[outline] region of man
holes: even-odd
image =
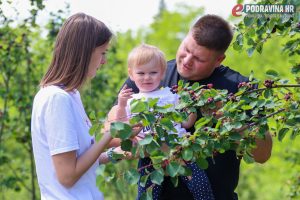
[[[166,75],[160,86],[172,86],[177,84],[180,79],[191,83],[198,82],[202,85],[212,83],[215,89],[227,89],[229,93],[237,93],[239,82],[246,82],[250,80],[237,72],[220,64],[225,58],[225,52],[230,44],[233,36],[231,29],[228,23],[220,17],[213,15],[205,15],[198,20],[192,27],[187,35],[182,42],[177,51],[176,60],[169,60]],[[233,150],[214,156],[214,161],[208,158],[209,166],[206,172],[212,187],[213,192],[216,200],[231,200],[238,199],[237,195],[234,191],[238,184],[240,161]],[[163,184],[162,194],[160,199],[183,199],[187,200],[193,198],[189,191],[184,184],[179,181],[178,187],[174,187],[169,178],[165,177]],[[272,145],[272,140],[270,134],[266,132],[266,136],[264,140],[257,140],[257,148],[252,151],[254,160],[259,163],[263,163],[267,161],[271,155]],[[138,90],[134,83],[129,79],[124,83],[136,93]]]

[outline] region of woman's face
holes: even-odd
[[[109,44],[110,43],[107,43],[101,46],[97,47],[96,47],[92,53],[91,59],[89,65],[88,71],[88,75],[86,76],[91,79],[95,77],[96,75],[97,70],[104,64],[106,63],[106,55]]]

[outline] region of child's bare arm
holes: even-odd
[[[132,89],[127,87],[127,85],[125,85],[121,90],[119,93],[118,98],[118,104],[113,107],[112,110],[112,116],[109,117],[113,118],[109,120],[118,121],[128,121],[127,110],[126,112],[127,103],[128,99],[132,98],[132,93],[133,95]]]

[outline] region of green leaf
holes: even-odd
[[[228,122],[226,122],[224,123],[224,127],[225,127],[227,131],[231,131],[233,128],[232,124]]]
[[[232,125],[234,129],[238,129],[242,127],[242,123],[238,121],[234,121],[236,122],[232,123]]]
[[[139,184],[141,185],[139,186],[145,187],[147,181],[149,176],[151,175],[149,174],[147,175],[141,176]]]
[[[97,133],[99,133],[101,128],[100,124],[96,124],[92,125],[92,126],[89,130],[89,134],[92,136],[96,134]]]
[[[113,122],[111,125],[110,130],[111,136],[115,138],[116,137],[118,137],[124,140],[125,139],[131,138],[130,137],[132,133],[132,131],[131,126],[125,123],[121,122]]]
[[[154,114],[150,113],[147,113],[143,114],[143,115],[148,122],[150,124],[151,124],[155,123],[156,119]]]
[[[171,182],[172,182],[174,187],[177,187],[178,185],[178,176],[174,177],[171,177]]]
[[[243,45],[240,45],[238,41],[235,41],[233,44],[233,49],[238,51],[242,49],[243,47]]]
[[[184,81],[183,80],[179,80],[178,83],[178,88],[179,86],[183,87],[184,83]]]
[[[246,163],[251,164],[249,163],[254,163],[255,162],[253,158],[253,157],[246,153],[243,155],[243,159]]]
[[[104,176],[105,175],[105,171],[106,165],[102,164],[98,166],[96,170],[96,175],[99,176]]]
[[[160,163],[166,158],[163,156],[152,156],[150,157],[152,161],[154,164]]]
[[[129,139],[121,141],[121,149],[124,151],[131,151],[132,147],[132,141]]]
[[[140,140],[138,143],[141,145],[146,145],[151,143],[153,139],[152,135],[148,134],[147,134],[144,139]]]
[[[204,158],[200,157],[196,160],[196,164],[202,169],[207,169],[208,167],[208,161]]]
[[[148,98],[148,103],[150,108],[153,108],[157,103],[159,99],[160,98],[150,98],[149,100]]]
[[[266,75],[273,78],[278,78],[278,72],[276,70],[270,69],[268,71],[267,69]]]
[[[244,105],[240,107],[244,110],[251,110],[253,107],[250,105]]]
[[[160,145],[154,140],[153,139],[149,145],[147,145],[146,149],[149,154],[152,154],[157,151],[160,151]]]
[[[145,192],[141,195],[141,196],[140,200],[152,200],[152,190]]]
[[[246,27],[247,25],[247,27],[253,24],[255,20],[255,19],[256,18],[252,17],[245,16],[244,19],[244,23]]]
[[[143,101],[139,100],[133,100],[130,104],[130,109],[131,113],[138,113],[146,111],[148,107],[147,108],[147,103]]]
[[[153,171],[150,176],[151,180],[154,184],[161,185],[162,181],[163,183],[164,177],[164,173],[162,169],[158,169],[154,171]]]
[[[247,53],[250,58],[253,54],[255,48],[253,47],[251,47],[247,49]]]
[[[249,80],[250,82],[253,81],[254,77],[254,73],[252,69],[249,76]]]
[[[257,52],[261,54],[262,52],[263,47],[263,43],[261,42],[259,42],[256,46],[256,48]]]
[[[162,118],[160,122],[161,124],[162,125],[168,130],[176,132],[176,129],[175,129],[173,124],[172,121],[166,118],[163,118],[163,120]]]
[[[278,140],[281,141],[282,141],[286,134],[289,130],[289,128],[284,128],[280,129],[280,130],[278,134]]]
[[[242,46],[243,44],[243,34],[238,34],[236,38],[236,39],[238,43],[238,45]]]
[[[191,148],[187,148],[183,150],[182,154],[182,158],[186,161],[190,161],[193,157],[193,150]]]
[[[229,136],[230,139],[235,141],[239,141],[242,137],[240,133],[236,132],[232,132],[234,133],[230,133]]]
[[[96,117],[95,111],[91,111],[93,112],[90,112],[89,117],[89,119],[93,121],[94,119],[95,121]]]
[[[290,134],[290,139],[293,140],[297,137],[296,136],[300,134],[299,130],[300,129],[296,128],[294,130],[293,128],[291,135]]]
[[[213,117],[209,118],[205,118],[204,117],[200,118],[197,122],[196,120],[195,127],[197,129],[199,129],[210,122],[212,118]]]
[[[140,175],[137,171],[136,169],[129,169],[129,170],[125,172],[124,177],[127,182],[132,185],[137,183],[139,179]]]
[[[247,32],[248,36],[253,37],[255,34],[255,29],[251,28],[249,28]]]
[[[173,161],[168,164],[170,165],[167,165],[166,169],[168,173],[171,177],[175,177],[178,173],[180,169],[180,165],[177,163]]]
[[[267,99],[273,97],[273,90],[271,89],[266,89],[263,94],[265,95],[263,96]]]
[[[200,84],[197,82],[195,82],[192,86],[192,90],[195,90],[199,88]]]

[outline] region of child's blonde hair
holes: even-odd
[[[164,53],[158,48],[154,46],[146,44],[141,44],[133,49],[129,54],[128,57],[128,72],[131,73],[131,68],[149,63],[150,61],[154,61],[154,64],[160,66],[163,72],[165,72],[167,64]]]

